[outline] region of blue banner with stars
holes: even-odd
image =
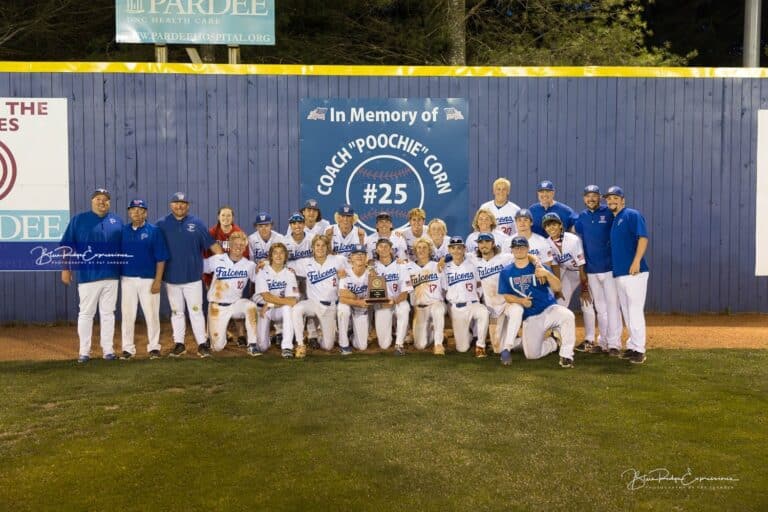
[[[395,229],[407,227],[409,210],[419,207],[426,211],[427,221],[438,217],[446,222],[449,234],[465,235],[471,231],[468,198],[468,170],[469,122],[468,101],[463,98],[434,99],[430,98],[319,99],[303,98],[300,102],[300,163],[302,203],[311,197],[317,200],[324,218],[333,223],[333,214],[342,204],[350,204],[358,217],[358,225],[369,231],[374,231],[376,214],[385,210],[391,215]]]

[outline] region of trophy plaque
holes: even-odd
[[[386,281],[384,277],[377,274],[375,272],[369,271],[368,298],[367,296],[366,302],[370,304],[383,303],[388,302]]]

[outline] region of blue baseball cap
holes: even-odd
[[[182,202],[189,203],[187,196],[184,192],[176,192],[171,196],[170,201],[171,202]]]
[[[460,236],[452,236],[454,237],[450,237],[448,246],[463,245],[465,245],[463,238]]]
[[[624,198],[624,193],[622,188],[614,185],[614,186],[609,187],[606,193],[605,193],[603,197],[614,196],[614,195],[619,197]]]
[[[293,223],[304,222],[305,222],[305,218],[302,214],[298,212],[294,212],[288,220],[289,224]]]
[[[600,194],[600,190],[598,186],[596,185],[588,185],[584,188],[583,195],[586,195],[590,193],[595,193]]]
[[[521,247],[529,247],[529,243],[527,239],[523,236],[518,235],[512,238],[510,243],[510,247],[512,248]]]
[[[548,224],[552,222],[556,222],[562,225],[562,221],[560,217],[557,213],[553,212],[550,212],[545,214],[542,218],[541,224],[543,228],[544,227]]]
[[[549,180],[543,180],[538,184],[537,191],[554,191],[555,187],[553,182]]]
[[[493,233],[489,233],[484,232],[479,234],[477,238],[477,242],[486,241],[494,242],[495,240]]]
[[[523,208],[523,209],[518,210],[516,214],[515,215],[515,219],[522,218],[526,218],[532,221],[533,221],[533,217],[531,212],[527,209]]]
[[[259,212],[257,215],[255,222],[254,220],[254,225],[258,225],[271,224],[272,222],[272,218],[268,213],[264,212]]]
[[[308,208],[319,210],[319,205],[317,200],[315,199],[308,199],[304,204],[303,209]]]
[[[146,210],[148,208],[146,202],[142,199],[134,199],[129,202],[128,209],[136,207],[141,208]]]
[[[353,209],[350,205],[342,205],[337,211],[336,213],[343,216],[353,216],[356,214],[355,213]]]
[[[364,245],[360,244],[355,244],[350,252],[350,254],[360,253],[367,254],[367,251]]]
[[[91,198],[93,198],[97,196],[98,195],[104,195],[109,199],[111,199],[111,195],[109,191],[105,188],[96,188],[92,193]]]

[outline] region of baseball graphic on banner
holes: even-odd
[[[0,174],[0,200],[4,199],[11,191],[16,180],[17,168],[15,159],[9,148],[0,141],[0,170],[2,171]]]
[[[350,204],[358,216],[358,225],[368,231],[375,231],[377,214],[384,212],[390,214],[395,230],[408,226],[408,212],[414,208],[425,209],[429,218],[440,218],[459,233],[469,230],[468,197],[468,108],[466,100],[460,98],[438,99],[325,99],[303,98],[300,105],[301,127],[301,200],[316,199],[322,211],[333,212],[342,204]]]

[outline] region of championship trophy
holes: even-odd
[[[376,273],[373,268],[369,268],[368,296],[366,302],[370,304],[385,303],[389,301],[387,294],[387,290],[386,281],[384,277]]]

